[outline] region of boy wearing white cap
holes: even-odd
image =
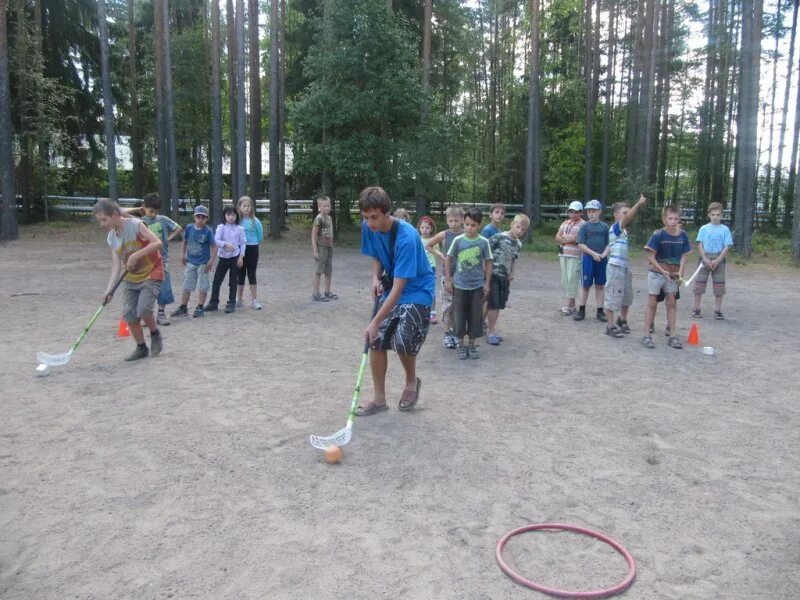
[[[598,200],[590,200],[585,207],[589,221],[581,228],[578,237],[578,246],[583,251],[582,266],[582,288],[578,310],[573,319],[579,321],[585,319],[585,307],[590,287],[595,286],[597,310],[597,320],[603,322],[607,321],[603,308],[605,293],[607,258],[610,252],[609,241],[609,228],[607,224],[601,221],[602,205]]]
[[[582,253],[577,244],[578,233],[585,222],[580,216],[583,209],[582,202],[574,201],[569,204],[568,211],[568,219],[562,223],[555,237],[555,241],[559,244],[559,259],[562,277],[562,284],[564,288],[567,300],[566,304],[561,310],[561,314],[566,316],[574,314],[576,310],[575,306],[581,278],[581,263]]]

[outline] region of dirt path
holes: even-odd
[[[421,403],[414,413],[388,412],[359,421],[342,465],[329,467],[306,443],[309,433],[330,434],[343,425],[361,349],[361,333],[370,309],[366,260],[351,248],[336,252],[334,288],[343,299],[327,304],[311,303],[309,251],[297,242],[264,245],[260,270],[265,310],[182,320],[164,329],[165,355],[135,365],[122,362],[133,342],[115,338],[119,300],[103,315],[70,364],[41,379],[34,377],[35,351],[64,352],[91,315],[108,278],[108,254],[100,229],[28,230],[21,241],[0,248],[0,303],[3,309],[0,440],[0,597],[12,599],[115,598],[345,598],[526,599],[542,597],[513,583],[495,566],[493,545],[504,532],[528,522],[569,522],[599,529],[623,542],[638,561],[638,577],[626,599],[794,599],[800,582],[800,481],[796,464],[800,443],[797,396],[800,281],[796,271],[765,267],[730,267],[726,321],[700,320],[702,343],[715,346],[719,355],[708,358],[692,347],[679,352],[665,346],[663,308],[657,319],[656,350],[640,347],[645,265],[635,266],[634,334],[622,340],[609,339],[595,320],[577,323],[556,314],[561,303],[557,264],[549,257],[523,257],[500,328],[506,340],[497,348],[484,345],[480,361],[459,361],[441,346],[441,327],[433,327],[420,357]],[[506,555],[525,575],[555,586],[588,589],[610,585],[625,575],[624,561],[600,544],[569,534],[532,534],[511,542]],[[399,363],[392,359],[389,382],[395,408],[401,386]],[[679,303],[679,324],[684,339],[691,321],[688,297]],[[181,274],[175,246],[171,271]]]

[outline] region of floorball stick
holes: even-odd
[[[691,284],[698,274],[703,267],[703,263],[700,263],[697,268],[695,272],[693,274],[689,279],[682,282],[683,286],[687,287]]]
[[[61,366],[67,364],[70,360],[72,355],[76,350],[102,312],[108,302],[104,299],[103,303],[98,307],[91,319],[71,347],[68,352],[57,354],[49,354],[42,352],[37,352],[37,360],[40,364],[44,364],[50,366]],[[121,275],[112,289],[109,296],[113,295],[127,274],[127,269]]]

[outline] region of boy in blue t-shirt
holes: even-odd
[[[692,249],[687,234],[680,228],[681,210],[679,206],[671,204],[662,208],[662,221],[665,227],[655,232],[645,246],[649,265],[648,280],[648,298],[645,316],[645,334],[641,344],[647,348],[654,348],[651,332],[656,310],[658,296],[662,289],[665,293],[668,326],[667,331],[669,346],[676,349],[682,348],[682,344],[676,335],[676,320],[677,304],[675,295],[678,288],[678,281],[682,276],[687,258]]]
[[[605,293],[607,258],[610,251],[609,242],[609,228],[607,224],[601,221],[602,205],[598,200],[591,200],[584,205],[588,219],[579,231],[577,241],[579,248],[583,251],[582,264],[582,286],[579,303],[579,307],[573,318],[577,321],[585,319],[585,307],[588,297],[590,287],[594,284],[596,297],[597,311],[596,319],[602,322],[607,321],[603,308]]]
[[[489,214],[490,222],[481,230],[480,235],[488,240],[494,236],[502,232],[502,227],[506,212],[506,206],[502,203],[494,203],[490,208]]]
[[[721,309],[723,297],[725,293],[725,276],[726,256],[734,244],[728,227],[721,223],[723,211],[723,205],[718,202],[714,202],[709,205],[708,214],[710,222],[700,228],[696,240],[699,257],[699,263],[703,265],[695,279],[693,292],[695,300],[694,305],[693,317],[702,319],[701,306],[702,296],[705,292],[708,279],[710,272],[712,279],[712,285],[715,302],[714,318],[718,320],[724,319]]]
[[[373,258],[372,271],[372,293],[378,300],[377,310],[364,333],[365,340],[370,343],[370,360],[374,389],[374,399],[358,407],[356,415],[367,416],[387,409],[385,383],[388,361],[387,352],[390,348],[397,353],[405,373],[405,385],[397,408],[403,411],[411,410],[418,403],[421,381],[416,375],[416,358],[427,335],[435,286],[435,278],[418,231],[409,223],[391,216],[391,199],[381,187],[366,187],[359,196],[359,207],[362,217],[362,253]]]
[[[194,224],[187,226],[182,244],[182,262],[185,267],[183,283],[183,292],[180,306],[172,313],[173,317],[188,315],[188,303],[192,291],[198,290],[198,303],[192,317],[202,317],[204,313],[203,309],[209,287],[209,273],[216,258],[218,250],[214,237],[214,231],[207,225],[208,217],[208,211],[206,207],[198,205],[194,210]]]

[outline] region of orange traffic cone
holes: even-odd
[[[127,337],[131,335],[127,323],[121,317],[119,323],[117,337]]]
[[[700,342],[699,337],[699,330],[698,325],[695,323],[692,325],[687,339],[687,343],[691,345],[699,345]]]

